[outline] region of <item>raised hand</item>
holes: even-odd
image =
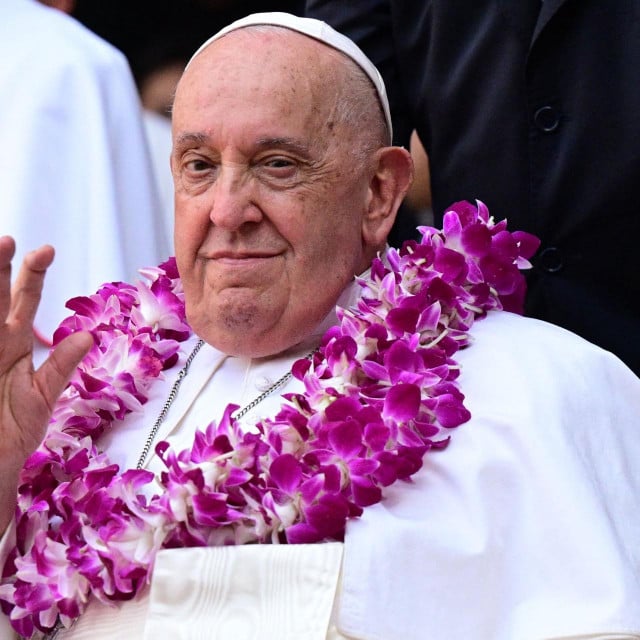
[[[41,441],[54,405],[78,363],[90,348],[93,339],[87,333],[75,333],[60,343],[45,362],[35,372],[32,361],[33,339],[33,321],[39,303],[46,270],[53,261],[54,251],[51,246],[44,246],[28,254],[25,258],[12,288],[11,285],[11,261],[15,252],[15,243],[11,237],[0,237],[0,534],[11,516],[15,501],[17,476],[25,460]]]

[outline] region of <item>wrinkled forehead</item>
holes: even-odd
[[[252,132],[267,135],[293,135],[301,139],[305,137],[327,148],[339,136],[347,139],[353,134],[338,114],[340,97],[346,89],[344,63],[339,53],[304,35],[284,30],[262,32],[243,29],[228,34],[211,44],[187,68],[177,88],[173,110],[174,137],[182,135],[185,130],[206,132],[222,128],[236,140],[244,139]],[[322,144],[315,139],[325,140]]]
[[[208,96],[232,94],[240,89],[247,90],[250,86],[255,93],[255,101],[263,100],[270,90],[275,98],[279,95],[294,100],[306,96],[313,97],[319,110],[334,102],[342,92],[344,81],[344,63],[340,53],[305,35],[281,28],[263,30],[259,27],[251,27],[231,32],[213,42],[192,59],[177,86],[174,113],[183,108],[192,108],[194,101]],[[256,102],[255,106],[265,108],[269,106],[263,102]]]
[[[265,29],[302,35],[307,39],[323,45],[325,52],[329,50],[350,61],[359,68],[368,79],[377,96],[379,106],[385,121],[389,145],[392,139],[392,125],[388,100],[383,79],[377,68],[354,42],[325,23],[319,20],[308,18],[304,18],[281,12],[266,12],[249,15],[226,26],[203,43],[187,64],[187,69],[205,51],[214,43],[232,33],[239,31]]]

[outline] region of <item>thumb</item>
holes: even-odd
[[[47,405],[52,409],[79,363],[89,351],[94,343],[92,334],[82,331],[71,334],[58,344],[35,374],[34,378]]]

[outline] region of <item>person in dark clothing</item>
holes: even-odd
[[[453,201],[481,199],[497,218],[507,218],[511,224],[538,235],[542,240],[529,281],[526,314],[558,324],[617,354],[638,374],[640,370],[640,274],[631,242],[640,234],[640,217],[637,204],[640,173],[640,85],[636,76],[640,55],[640,3],[633,0],[614,0],[604,3],[593,0],[472,0],[468,1],[434,0],[419,2],[412,0],[307,0],[306,15],[324,20],[357,42],[381,71],[389,93],[396,143],[407,145],[412,130],[416,129],[430,159],[432,199],[436,224]]]

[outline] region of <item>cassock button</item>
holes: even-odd
[[[560,121],[560,116],[557,110],[550,106],[543,106],[536,111],[533,119],[535,124],[538,129],[545,133],[550,133],[557,129]]]
[[[548,273],[557,273],[562,269],[564,265],[561,251],[556,247],[547,247],[539,254],[537,262],[540,268]]]

